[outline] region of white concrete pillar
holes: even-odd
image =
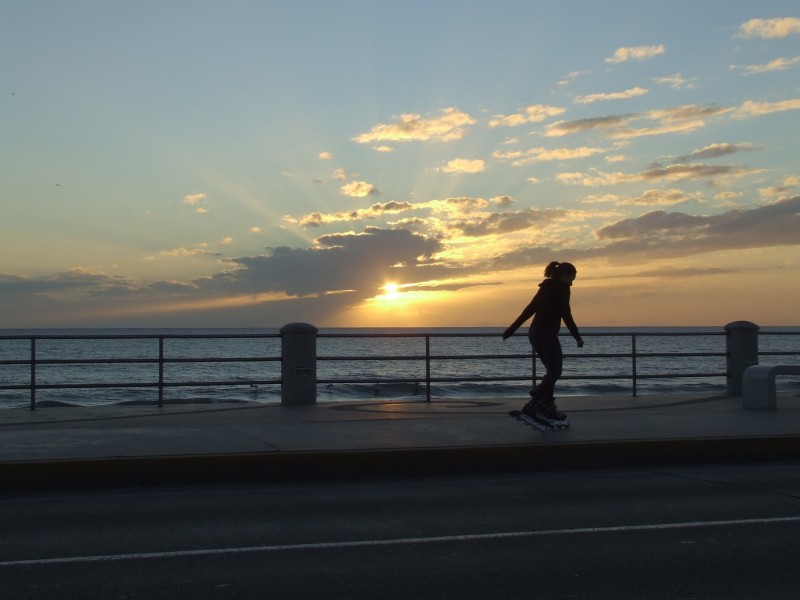
[[[759,326],[751,322],[745,321],[738,321],[727,324],[724,328],[727,334],[726,347],[727,355],[727,396],[741,396],[743,372],[747,367],[758,364],[758,336]]]
[[[279,329],[282,336],[282,346],[281,371],[282,375],[281,392],[281,404],[285,406],[308,405],[316,403],[316,336],[318,329],[312,325],[305,323],[290,323]]]

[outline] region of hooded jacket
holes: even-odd
[[[573,337],[577,340],[581,337],[578,329],[571,314],[570,303],[571,286],[558,278],[547,278],[539,284],[539,289],[531,302],[531,307],[535,312],[532,325],[544,325],[559,331],[562,320],[569,330]]]

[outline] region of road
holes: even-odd
[[[409,479],[293,485],[150,488],[75,493],[59,492],[0,496],[0,577],[4,600],[139,599],[426,598],[620,599],[625,598],[797,598],[800,588],[800,464],[775,464],[675,469],[577,472],[470,478]]]

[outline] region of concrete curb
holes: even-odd
[[[421,448],[363,451],[288,452],[140,457],[121,457],[79,460],[19,461],[0,464],[0,491],[9,492],[130,487],[154,485],[257,484],[406,477],[426,477],[568,470],[582,470],[787,461],[800,461],[800,436],[741,437],[696,439],[643,440],[537,445],[517,445],[447,448]]]

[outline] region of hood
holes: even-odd
[[[564,285],[564,281],[563,283],[560,279],[548,278],[539,283],[539,287],[544,289],[552,287],[556,287],[560,285]]]

